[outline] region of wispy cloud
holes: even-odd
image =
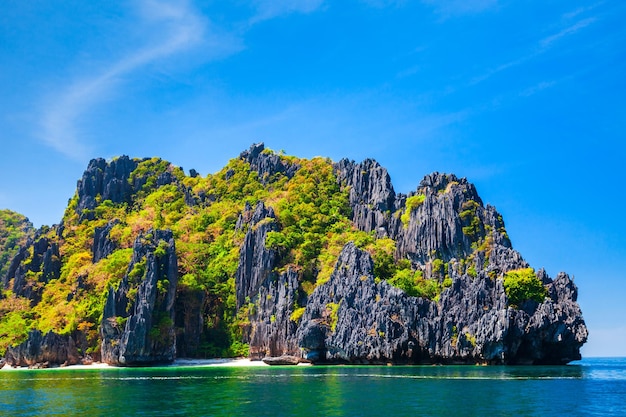
[[[588,18],[580,21],[566,28],[555,34],[549,36],[545,38],[540,41],[540,45],[542,49],[546,49],[559,40],[564,37],[572,35],[594,23],[598,19],[594,18]]]
[[[478,84],[486,80],[494,75],[510,68],[518,66],[528,61],[538,55],[541,52],[535,52],[530,54],[514,60],[507,62],[496,67],[488,70],[480,76],[475,77],[470,80],[470,85]]]
[[[557,83],[554,81],[543,81],[525,90],[520,93],[520,96],[527,97],[531,96],[551,87],[555,85]]]
[[[140,3],[141,21],[137,24],[150,24],[159,28],[156,39],[151,40],[131,51],[121,58],[103,66],[99,71],[76,80],[47,102],[40,122],[42,130],[40,137],[46,144],[69,157],[83,160],[87,155],[89,146],[79,139],[83,133],[79,127],[81,117],[96,105],[110,97],[123,76],[130,74],[149,64],[196,46],[203,40],[207,27],[207,22],[184,1],[166,3],[153,0],[144,0]]]
[[[497,6],[498,4],[498,0],[422,0],[424,4],[431,5],[435,9],[437,13],[445,17],[478,13]]]
[[[400,79],[404,78],[409,77],[418,73],[421,69],[421,65],[415,65],[400,71],[396,74],[396,78]]]
[[[249,23],[251,25],[262,21],[271,19],[276,17],[293,13],[310,13],[319,9],[323,4],[325,0],[284,0],[280,1],[272,0],[256,0],[254,3],[257,14],[252,17]]]
[[[259,22],[293,13],[311,13],[321,8],[325,0],[287,0],[278,2],[273,0],[253,0],[252,5],[254,13],[242,30],[237,33],[220,33],[205,16],[192,7],[189,0],[139,0],[139,18],[132,26],[144,29],[146,39],[144,43],[132,48],[120,58],[110,61],[98,70],[73,80],[46,101],[39,125],[41,131],[39,136],[42,141],[66,156],[79,160],[85,160],[90,151],[88,136],[88,129],[82,129],[81,125],[91,111],[117,93],[124,80],[158,61],[173,57],[185,51],[202,49],[202,54],[209,59],[222,56],[227,56],[243,49],[240,38],[248,28]]]
[[[362,2],[368,5],[368,6],[377,8],[394,7],[401,6],[407,2],[407,0],[362,0]]]
[[[586,7],[580,7],[574,10],[564,14],[563,17],[566,19],[570,19],[594,9],[604,4],[604,0]]]
[[[525,56],[510,61],[488,70],[485,73],[470,80],[470,85],[474,85],[480,83],[501,72],[506,70],[523,64],[545,53],[553,47],[553,45],[562,39],[575,34],[585,28],[597,21],[597,19],[593,17],[582,20],[540,40],[535,48]]]

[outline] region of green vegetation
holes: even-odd
[[[476,201],[471,200],[464,202],[461,208],[460,217],[463,223],[462,231],[466,235],[473,240],[477,240],[481,233],[481,222],[477,214],[477,210],[479,205]]]
[[[409,295],[417,297],[422,297],[433,300],[438,296],[441,291],[438,281],[433,279],[424,279],[423,272],[419,270],[415,271],[406,268],[397,270],[393,276],[389,281],[389,283],[401,289]]]
[[[403,214],[402,214],[400,218],[402,222],[405,227],[409,224],[411,213],[417,209],[418,207],[422,205],[425,200],[426,196],[423,194],[416,194],[406,199],[405,210]]]
[[[13,297],[10,291],[4,291],[5,298],[0,299],[0,354],[4,354],[7,347],[23,342],[27,337],[28,331],[32,328],[33,320],[33,313],[30,308],[30,301],[21,297]]]
[[[26,240],[34,235],[34,230],[32,225],[25,216],[8,210],[0,210],[0,280],[4,277],[7,272],[10,263],[12,259],[17,253],[20,246],[25,244]]]
[[[341,303],[327,303],[326,308],[328,316],[328,323],[332,332],[335,332],[338,322],[338,311]]]
[[[339,186],[332,162],[325,158],[301,159],[281,153],[277,155],[285,165],[293,164],[299,167],[291,179],[282,173],[260,177],[244,159],[235,158],[214,175],[187,177],[180,168],[158,158],[135,160],[137,167],[130,175],[127,184],[135,191],[127,202],[115,203],[98,195],[93,210],[78,211],[79,195],[72,196],[64,215],[62,236],[57,236],[54,229],[44,229],[40,232],[59,246],[62,267],[59,278],[41,283],[41,271],[35,268],[28,270],[27,278],[42,297],[35,305],[7,290],[0,293],[0,355],[10,345],[23,341],[30,329],[68,334],[77,330],[86,333],[90,351],[99,350],[98,329],[109,288],[117,289],[126,274],[130,286],[129,299],[136,297],[138,286],[146,272],[146,258],[139,260],[129,269],[135,240],[150,229],[171,229],[174,235],[178,260],[178,294],[202,301],[203,328],[197,356],[243,356],[249,351],[243,336],[249,334],[250,316],[255,308],[255,300],[247,300],[243,308],[236,309],[235,277],[238,266],[240,248],[247,230],[236,229],[237,220],[248,203],[253,207],[260,201],[274,210],[277,218],[262,220],[273,223],[274,230],[266,235],[265,245],[278,253],[276,273],[291,270],[298,274],[298,291],[303,296],[329,280],[342,249],[349,242],[368,252],[374,261],[373,277],[376,283],[385,280],[410,295],[437,301],[442,289],[452,285],[447,263],[433,255],[430,265],[414,266],[406,259],[396,259],[396,242],[388,238],[376,238],[376,234],[357,230],[352,223],[348,188]],[[0,212],[0,272],[4,273],[10,260],[33,232],[32,227],[24,217],[5,210]],[[93,263],[94,230],[115,221],[109,236],[116,248],[109,256]],[[463,205],[461,215],[464,233],[478,242],[482,226],[477,214],[478,203],[470,201]],[[426,200],[425,194],[419,193],[406,199],[405,209],[399,218],[407,226],[412,215]],[[159,317],[150,331],[155,341],[165,341],[170,335],[168,330],[172,324],[167,317]],[[329,325],[332,331],[336,329],[339,303],[327,305]],[[298,323],[304,315],[305,307],[295,306],[289,320]],[[155,257],[166,256],[168,242],[156,242]],[[157,286],[159,297],[166,292],[170,282],[162,279]],[[22,265],[26,267],[35,261],[31,247],[29,255]],[[191,195],[197,204],[185,203]],[[118,324],[123,326],[125,318],[119,316]],[[476,276],[475,268],[467,272]],[[505,286],[512,287],[505,278]],[[274,154],[266,149],[263,154]],[[372,278],[364,275],[362,281]]]
[[[305,307],[301,307],[294,309],[290,316],[290,320],[296,323],[299,323],[305,311]]]
[[[476,347],[477,342],[475,336],[468,332],[465,332],[465,339],[470,343],[472,347]]]
[[[543,284],[537,277],[532,268],[525,268],[507,272],[504,276],[504,287],[511,306],[518,306],[525,301],[529,300],[533,300],[537,302],[542,302],[547,295],[547,291]]]

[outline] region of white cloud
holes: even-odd
[[[594,18],[587,18],[576,23],[564,29],[557,33],[552,35],[545,38],[540,41],[540,46],[543,48],[547,48],[562,38],[576,33],[582,29],[585,28],[595,22],[597,20]]]
[[[132,24],[134,30],[140,29],[146,39],[144,43],[131,49],[120,58],[109,61],[98,70],[73,80],[45,102],[45,107],[39,124],[41,129],[39,136],[42,141],[66,156],[79,160],[85,160],[89,153],[88,130],[81,128],[81,123],[94,108],[114,96],[125,79],[153,63],[192,49],[201,51],[206,60],[230,55],[243,49],[241,40],[237,37],[244,34],[222,33],[207,19],[190,5],[188,0],[163,1],[159,0],[139,0],[138,7],[140,18]],[[321,8],[325,0],[288,0],[284,1],[264,0],[253,0],[254,15],[247,23],[248,28],[258,22],[293,13],[311,13]]]
[[[557,83],[554,81],[543,81],[525,90],[520,93],[520,96],[527,97],[531,96],[551,87],[555,85]]]
[[[486,80],[492,76],[507,69],[521,65],[523,63],[528,61],[539,54],[535,52],[515,60],[510,61],[500,65],[495,68],[487,70],[485,73],[470,80],[470,85],[478,84]]]
[[[604,1],[601,1],[597,3],[586,7],[580,7],[574,10],[563,15],[563,18],[568,19],[570,19],[594,9],[604,4]]]
[[[400,6],[406,3],[406,0],[362,0],[364,3],[371,7],[381,8],[388,7],[395,7]]]
[[[594,23],[598,19],[594,18],[589,18],[580,21],[540,40],[536,48],[528,54],[519,58],[500,65],[495,68],[487,70],[484,74],[473,78],[470,82],[470,85],[477,84],[486,80],[492,76],[507,69],[516,67],[529,61],[534,58],[547,52],[557,42],[563,38],[574,34]]]
[[[268,20],[279,16],[294,13],[310,13],[319,9],[323,4],[325,0],[283,0],[279,1],[275,0],[257,0],[253,3],[256,9],[256,14],[250,21],[250,25],[266,20]]]
[[[436,12],[446,17],[451,16],[478,13],[497,6],[498,4],[498,0],[423,0],[424,3],[435,8]]]
[[[80,138],[84,133],[80,128],[80,118],[94,106],[109,98],[122,77],[160,59],[165,58],[199,45],[204,38],[207,26],[207,22],[184,1],[165,3],[152,0],[145,0],[140,3],[141,19],[137,24],[155,25],[157,29],[155,38],[129,52],[124,56],[105,65],[97,72],[75,80],[54,97],[48,100],[40,123],[42,128],[41,139],[51,147],[71,158],[84,159],[88,152],[88,146]]]

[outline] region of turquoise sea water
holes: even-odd
[[[406,416],[626,416],[626,358],[599,359],[595,358],[560,367],[401,366],[387,367],[316,366],[306,367],[179,367],[84,370],[62,369],[0,372],[0,416],[85,415],[90,416]]]

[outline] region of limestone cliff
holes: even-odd
[[[562,364],[579,358],[588,334],[577,299],[577,287],[565,272],[552,279],[541,269],[534,271],[512,245],[502,217],[493,206],[484,204],[473,184],[466,179],[436,172],[425,176],[412,193],[396,193],[387,170],[371,158],[359,163],[345,159],[335,163],[326,158],[301,159],[273,152],[259,142],[233,159],[218,173],[202,177],[193,169],[190,174],[159,158],[132,159],[124,156],[109,161],[94,158],[89,164],[59,226],[28,233],[4,258],[0,306],[0,346],[6,353],[6,362],[21,366],[67,364],[100,359],[110,364],[129,366],[168,362],[178,357],[248,356],[254,359],[289,355],[320,363],[433,363]]]
[[[426,363],[563,364],[580,358],[578,350],[586,339],[587,333],[576,302],[575,287],[567,275],[561,273],[554,282],[543,274],[551,295],[541,303],[526,306],[521,310],[511,308],[501,281],[484,278],[469,279],[453,274],[453,285],[442,292],[439,303],[410,296],[384,282],[376,283],[373,273],[373,264],[370,255],[349,243],[342,253],[330,281],[318,287],[310,297],[297,335],[299,345],[310,359],[319,362],[374,363]]]
[[[138,236],[135,242],[131,264],[118,289],[110,288],[104,308],[101,327],[102,345],[101,353],[103,361],[117,365],[142,365],[173,361],[176,356],[176,349],[174,329],[174,300],[177,282],[177,261],[172,231],[152,230],[147,233]]]

